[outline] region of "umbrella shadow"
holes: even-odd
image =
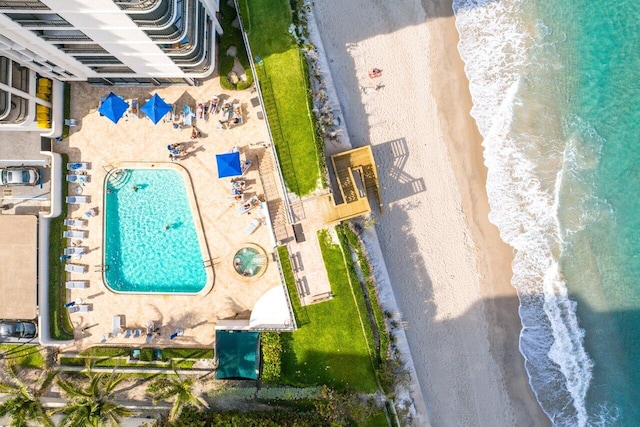
[[[196,105],[196,101],[193,97],[189,92],[185,91],[180,97],[173,102],[174,105],[181,107],[184,105],[187,105],[194,109]]]

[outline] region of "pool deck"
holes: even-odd
[[[248,214],[238,214],[237,203],[230,200],[230,178],[218,179],[215,154],[227,152],[236,147],[240,149],[241,159],[250,158],[254,163],[245,175],[247,197],[264,194],[258,166],[272,152],[261,145],[269,141],[266,124],[259,114],[261,108],[256,102],[257,94],[248,90],[235,92],[222,90],[216,77],[197,87],[179,86],[156,88],[99,87],[83,83],[72,83],[71,116],[79,124],[71,129],[69,139],[56,143],[56,151],[69,154],[69,162],[90,162],[89,182],[84,185],[69,184],[69,196],[81,191],[83,196],[90,196],[90,204],[69,205],[69,218],[85,218],[84,214],[89,208],[96,207],[98,215],[88,219],[88,237],[77,243],[90,249],[88,254],[69,262],[88,266],[88,273],[67,273],[67,280],[89,280],[90,288],[68,290],[68,301],[82,300],[82,304],[90,304],[90,311],[70,314],[75,330],[75,344],[62,351],[76,351],[100,343],[109,345],[208,346],[214,343],[215,326],[219,319],[248,319],[250,312],[262,295],[272,288],[281,285],[278,267],[273,261],[274,240],[267,225],[262,224],[250,235],[245,230],[258,215],[256,208]],[[196,221],[201,220],[208,253],[202,256],[211,263],[214,274],[213,289],[205,295],[118,294],[109,290],[102,280],[104,181],[108,170],[126,162],[142,162],[160,167],[169,163],[167,144],[184,142],[188,149],[187,157],[176,163],[188,170],[196,200]],[[97,112],[99,99],[112,91],[128,100],[138,99],[140,106],[155,93],[180,107],[188,103],[194,110],[198,101],[208,102],[215,94],[242,106],[244,123],[228,129],[219,129],[219,115],[210,116],[208,120],[193,120],[203,137],[191,140],[191,129],[174,130],[171,123],[160,121],[156,126],[141,112],[139,117],[124,117],[116,125]],[[246,243],[256,244],[267,252],[269,264],[264,274],[255,280],[240,277],[233,269],[233,254]],[[126,329],[145,329],[151,320],[160,328],[160,336],[155,335],[151,343],[145,344],[145,334],[138,338],[124,338],[123,333],[112,337],[113,316],[124,316]],[[172,341],[169,336],[180,327],[185,333]]]

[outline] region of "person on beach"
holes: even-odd
[[[376,78],[381,77],[382,73],[382,70],[378,68],[373,68],[369,73],[369,77],[372,78]]]
[[[194,126],[193,125],[192,130],[191,139],[195,139],[200,137],[201,135],[200,131]]]

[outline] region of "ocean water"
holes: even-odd
[[[556,426],[640,426],[640,173],[640,2],[632,0],[594,2],[583,0],[475,0],[453,0],[460,37],[459,50],[465,62],[474,104],[472,113],[483,136],[488,177],[487,188],[491,206],[490,220],[499,227],[502,238],[516,249],[513,281],[520,298],[520,315],[523,327],[519,343],[533,390],[542,407]]]

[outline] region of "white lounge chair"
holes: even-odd
[[[130,107],[128,113],[129,116],[135,118],[139,118],[139,103],[137,99],[132,99],[130,102]]]
[[[71,204],[80,204],[89,203],[89,197],[87,196],[67,196],[66,199],[66,203]]]
[[[201,101],[198,101],[196,104],[196,119],[199,120],[204,120],[205,118],[205,111],[204,113],[205,107],[205,103]]]
[[[132,334],[132,330],[130,329],[126,329],[124,333],[124,338],[131,338]]]
[[[75,162],[71,163],[67,163],[67,170],[74,171],[86,170],[89,169],[89,164],[85,162]]]
[[[88,282],[86,281],[66,281],[65,285],[66,289],[84,289],[88,288]]]
[[[242,204],[237,208],[238,214],[242,215],[243,214],[248,212],[254,208],[260,206],[260,201],[257,196],[252,196],[247,202]]]
[[[87,223],[86,220],[80,219],[65,219],[64,221],[64,225],[71,227],[76,227],[78,228],[86,226]]]
[[[83,304],[79,304],[81,305],[75,305],[68,308],[68,312],[70,313],[85,312],[89,312],[89,305]]]
[[[84,265],[74,264],[67,264],[69,263],[65,264],[65,271],[69,272],[78,273],[86,273],[88,270],[88,266]]]
[[[252,165],[252,161],[250,159],[246,159],[242,164],[241,167],[242,175],[243,175],[249,170]]]
[[[85,183],[89,181],[89,175],[88,175],[87,175],[68,174],[67,176],[66,174],[66,180],[67,182],[76,183]]]
[[[71,239],[83,239],[87,237],[87,232],[82,230],[68,230],[63,232],[63,237]]]
[[[113,336],[117,336],[121,331],[121,330],[124,326],[124,315],[115,315],[112,320],[112,324],[113,328],[112,333]]]
[[[64,255],[82,255],[86,254],[86,248],[84,247],[79,247],[75,246],[77,247],[68,247],[64,249]]]
[[[251,235],[259,226],[261,222],[260,220],[256,219],[255,219],[250,222],[250,223],[245,229],[245,233],[249,235]]]
[[[192,126],[192,120],[195,115],[192,112],[190,106],[184,104],[183,109],[184,117],[183,122],[184,126]]]
[[[219,105],[220,105],[218,96],[214,95],[212,98],[212,99],[209,106],[209,113],[210,115],[215,114],[217,113]]]
[[[227,100],[225,100],[222,105],[221,110],[222,117],[221,120],[223,122],[227,122],[229,119],[232,111],[232,107],[231,103]]]

